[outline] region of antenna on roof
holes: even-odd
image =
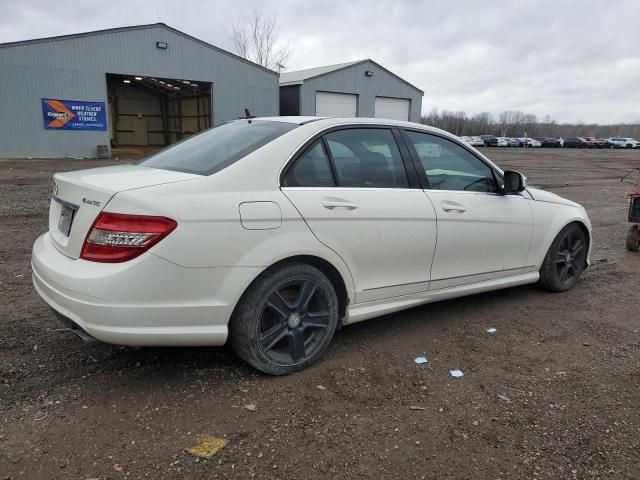
[[[278,73],[281,73],[281,70],[286,69],[286,66],[280,63],[276,63],[276,65],[278,69]]]
[[[239,119],[249,119],[256,118],[255,116],[251,115],[251,114],[248,108],[246,108],[244,109],[245,115],[244,117],[239,117]]]

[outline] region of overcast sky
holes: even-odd
[[[547,114],[558,121],[606,123],[640,121],[640,0],[517,0],[454,0],[406,1],[396,0],[218,1],[156,0],[152,2],[120,1],[94,2],[83,0],[30,0],[21,2],[2,0],[3,5],[0,20],[0,43],[19,40],[159,21],[223,48],[229,48],[228,32],[231,21],[241,18],[259,5],[265,13],[278,17],[282,38],[296,46],[287,68],[293,70],[366,58],[371,58],[425,91],[423,113],[435,108],[468,112],[520,110],[542,117]]]

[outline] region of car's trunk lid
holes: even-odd
[[[127,190],[137,189],[161,184],[203,178],[199,175],[132,165],[122,165],[54,174],[55,185],[49,213],[49,231],[58,250],[70,257],[76,259],[80,256],[82,246],[88,232],[99,213],[116,193]]]

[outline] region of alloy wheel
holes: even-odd
[[[259,348],[264,356],[274,363],[281,365],[294,365],[302,362],[313,355],[323,344],[327,336],[332,334],[331,323],[331,317],[328,294],[321,285],[313,280],[304,278],[285,281],[273,289],[268,293],[260,309],[257,336]]]
[[[586,247],[584,237],[577,230],[569,230],[560,243],[556,254],[555,267],[555,272],[559,281],[562,285],[566,285],[576,280],[582,271],[586,256]]]

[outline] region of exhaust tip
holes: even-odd
[[[51,331],[60,332],[66,332],[71,333],[86,343],[102,343],[87,332],[72,320],[66,316],[55,310],[53,311],[57,318],[66,328],[62,328],[54,329]]]

